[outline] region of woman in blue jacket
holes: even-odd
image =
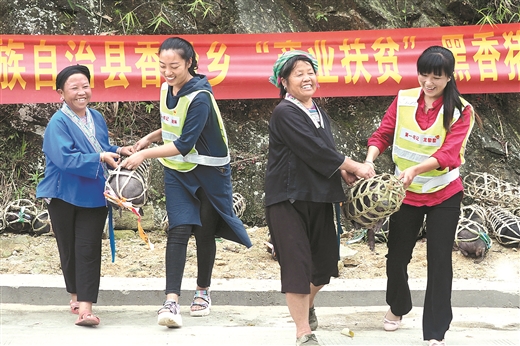
[[[108,169],[117,167],[121,155],[130,155],[132,147],[118,147],[110,144],[106,122],[99,112],[87,107],[92,95],[89,69],[83,65],[67,66],[56,77],[56,89],[63,102],[62,107],[52,116],[44,133],[43,147],[46,163],[45,176],[37,188],[37,198],[44,198],[47,202],[52,228],[57,242],[62,270],[67,290],[71,295],[70,306],[71,312],[79,315],[75,325],[89,326],[99,324],[99,318],[92,313],[92,304],[97,302],[100,280],[101,258],[101,241],[108,210],[103,192]]]

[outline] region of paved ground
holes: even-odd
[[[0,342],[1,346],[34,345],[42,346],[75,345],[294,345],[295,331],[277,281],[235,280],[214,280],[212,290],[214,304],[210,317],[189,317],[188,307],[194,280],[183,281],[182,310],[184,326],[179,329],[170,329],[156,325],[156,312],[164,297],[162,291],[163,279],[130,279],[102,278],[100,298],[94,310],[102,320],[98,327],[79,327],[74,325],[75,317],[68,310],[68,296],[65,292],[61,276],[24,275],[20,276],[0,275],[1,302],[0,307]],[[387,308],[384,302],[384,280],[335,280],[318,296],[316,310],[320,325],[316,334],[323,345],[428,345],[422,339],[421,324],[422,308],[416,307],[404,318],[402,328],[395,332],[382,331],[382,318]],[[520,345],[520,286],[517,281],[493,283],[489,282],[464,280],[454,282],[454,319],[446,337],[449,345]],[[422,306],[424,281],[411,281],[415,306]],[[354,337],[345,336],[341,332],[346,328],[354,332]]]
[[[69,313],[66,306],[39,306],[19,304],[1,304],[1,345],[19,346],[32,345],[46,346],[69,345],[252,345],[294,345],[294,326],[285,307],[264,307],[214,306],[210,317],[190,317],[187,306],[182,307],[183,321],[184,326],[179,329],[170,329],[156,325],[156,306],[97,307],[95,311],[101,319],[101,324],[96,327],[79,327],[74,325],[76,316]],[[404,319],[402,329],[395,332],[386,332],[382,330],[381,320],[386,307],[327,307],[316,309],[320,325],[316,334],[323,345],[428,345],[422,340],[421,321],[422,309],[416,308]],[[518,309],[490,308],[455,308],[452,326],[446,337],[449,345],[520,345],[520,334],[519,327],[520,315]],[[354,332],[354,337],[347,337],[340,333],[345,327]]]

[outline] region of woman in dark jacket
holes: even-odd
[[[215,237],[219,236],[250,247],[251,243],[243,224],[233,211],[233,207],[230,160],[226,134],[219,109],[214,98],[211,87],[206,77],[195,72],[197,65],[196,55],[192,45],[182,38],[175,37],[164,40],[159,49],[160,72],[166,80],[161,89],[160,107],[161,117],[161,128],[145,136],[134,145],[135,153],[123,162],[122,166],[131,169],[137,168],[143,160],[150,158],[158,158],[164,167],[164,175],[167,213],[169,226],[166,253],[166,300],[163,306],[158,312],[158,324],[172,328],[183,326],[178,303],[186,258],[186,249],[191,233],[195,235],[197,250],[197,264],[198,268],[197,285],[190,311],[190,316],[204,316],[210,313],[211,302],[209,290],[216,251]],[[164,145],[148,148],[151,143],[163,141]]]
[[[265,184],[266,218],[272,240],[281,269],[281,290],[285,293],[288,307],[296,326],[296,345],[320,345],[312,332],[319,325],[314,311],[314,298],[318,291],[334,277],[338,277],[338,250],[332,203],[346,201],[341,181],[342,176],[347,183],[352,183],[359,178],[369,178],[376,175],[372,166],[358,163],[337,152],[333,139],[329,119],[326,113],[313,102],[312,97],[317,87],[317,61],[309,54],[302,51],[288,51],[278,59],[273,68],[274,75],[270,79],[275,86],[279,87],[282,100],[273,111],[269,125],[269,152]]]

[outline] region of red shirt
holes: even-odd
[[[468,106],[463,109],[462,115],[451,127],[450,132],[447,133],[444,143],[441,146],[432,156],[438,160],[441,170],[447,167],[451,170],[461,166],[461,161],[459,153],[465,138],[470,129],[470,107]],[[416,193],[407,191],[403,203],[415,206],[434,206],[444,201],[463,190],[463,186],[462,179],[459,177],[444,188],[438,191],[431,193]],[[397,106],[397,96],[386,112],[379,127],[368,140],[368,146],[376,146],[382,154],[393,142],[396,122]],[[425,113],[424,110],[424,94],[422,90],[418,102],[418,106],[416,114],[416,120],[421,129],[425,130],[433,124],[443,104],[443,98],[442,96],[433,103],[432,108]]]

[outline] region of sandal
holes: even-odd
[[[318,322],[314,306],[309,309],[309,325],[311,329],[311,331],[315,331],[318,327]]]
[[[208,290],[196,290],[190,309],[190,316],[205,316],[209,315],[210,311],[211,303],[211,299]],[[200,307],[196,309],[193,307]],[[199,301],[202,300],[202,302]]]
[[[75,323],[75,325],[80,326],[94,326],[99,325],[100,321],[100,319],[92,313],[90,312],[86,312],[81,315],[78,318]]]
[[[74,301],[70,300],[70,309],[71,313],[75,314],[79,314],[79,303],[78,301]]]
[[[446,346],[446,344],[444,340],[439,341],[434,339],[430,339],[432,340],[429,340],[429,346]]]

